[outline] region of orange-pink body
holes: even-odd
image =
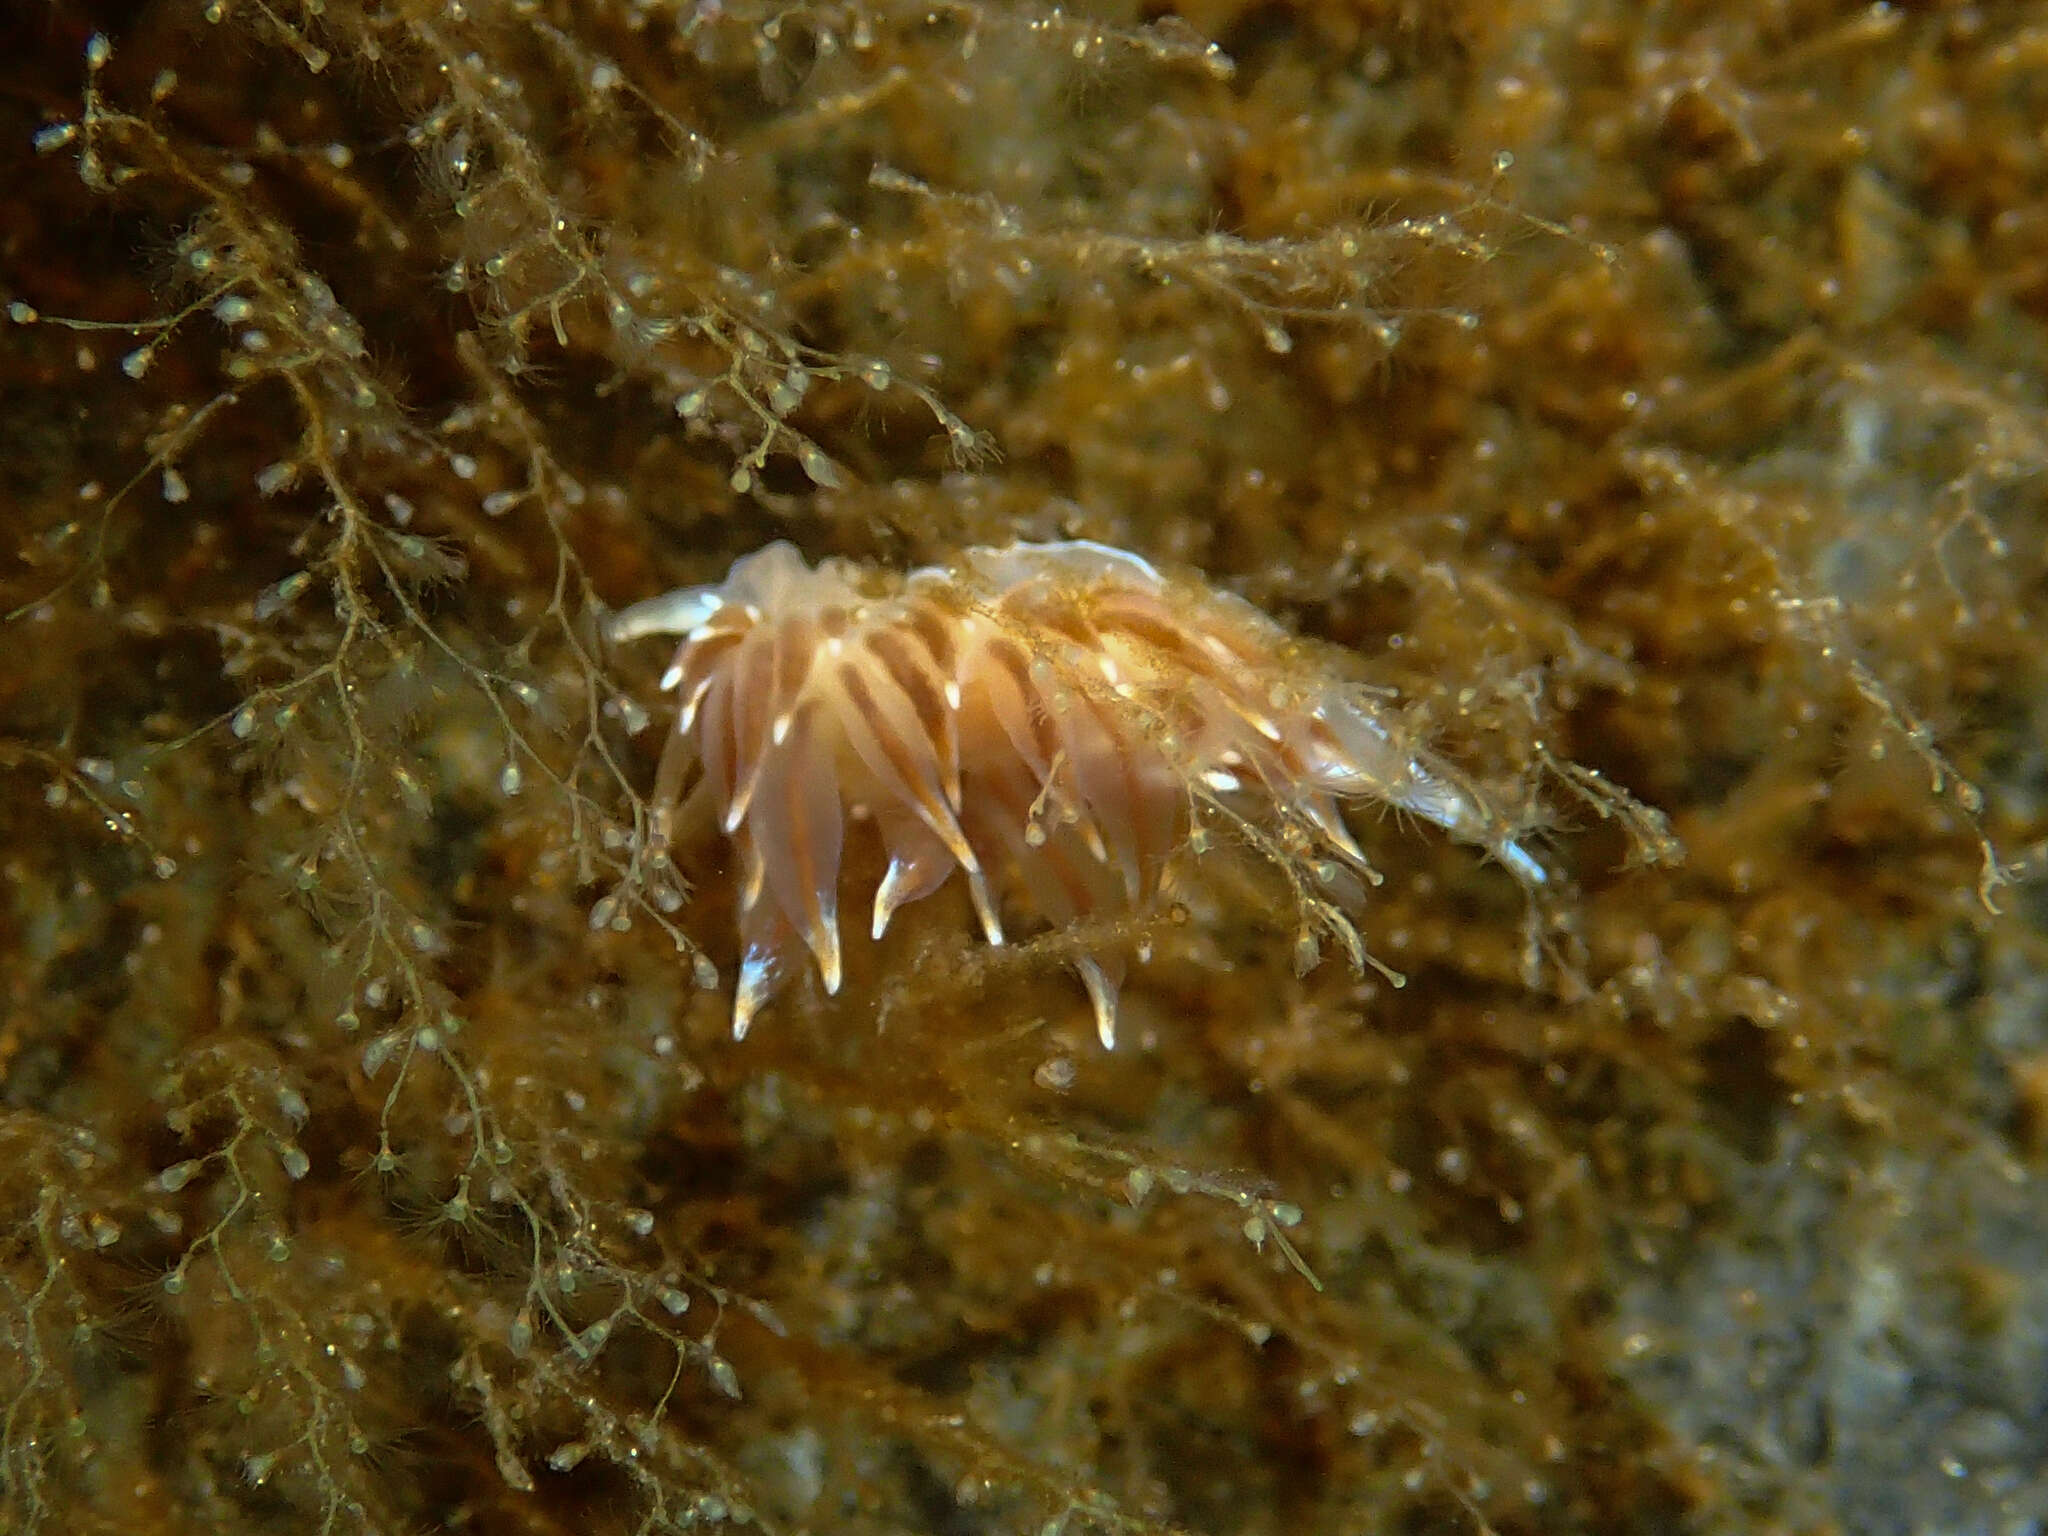
[[[813,567],[781,541],[739,560],[720,586],[682,589],[621,612],[610,626],[615,641],[668,632],[683,638],[662,683],[681,703],[656,784],[657,835],[663,836],[694,770],[740,860],[741,969],[732,1012],[739,1037],[806,947],[829,994],[841,985],[840,872],[848,822],[873,821],[889,861],[872,898],[871,934],[879,940],[896,912],[961,873],[987,942],[1005,941],[1001,907],[1007,885],[1051,924],[1154,900],[1169,858],[1185,841],[1202,803],[1251,800],[1304,826],[1349,865],[1369,869],[1343,820],[1341,801],[1364,798],[1406,809],[1488,849],[1530,886],[1545,874],[1474,797],[1395,739],[1359,690],[1301,666],[1292,637],[1252,606],[1212,588],[1168,580],[1140,557],[1097,544],[1075,541],[967,550],[958,565],[887,578],[837,559]],[[1078,960],[1104,1045],[1113,1044],[1120,965]]]

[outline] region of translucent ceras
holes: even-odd
[[[1247,602],[1208,586],[1166,578],[1143,558],[1095,542],[1069,541],[968,549],[955,564],[892,575],[833,558],[813,568],[785,541],[739,559],[721,584],[678,589],[615,614],[608,633],[618,643],[658,634],[682,636],[660,686],[680,700],[653,794],[655,839],[666,844],[687,790],[704,796],[739,858],[740,969],[731,1018],[739,1038],[806,948],[829,994],[843,981],[839,896],[849,826],[872,825],[887,865],[872,894],[870,934],[879,940],[900,908],[934,893],[957,871],[988,943],[1004,943],[1006,907],[1057,925],[1091,914],[1143,908],[1159,898],[1169,861],[1210,807],[1250,825],[1289,825],[1376,881],[1342,816],[1347,800],[1399,807],[1485,848],[1528,887],[1546,874],[1483,801],[1389,727],[1364,690],[1302,660],[1300,643]],[[1073,962],[1089,994],[1102,1044],[1113,1047],[1121,961],[1085,957]]]

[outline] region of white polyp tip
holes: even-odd
[[[994,947],[1002,947],[1005,942],[1004,933],[978,866],[966,866],[970,888],[970,897],[987,942]]]
[[[733,1001],[733,1037],[736,1042],[744,1039],[759,1008],[772,990],[774,974],[774,959],[760,953],[752,953],[742,963]]]
[[[843,979],[842,957],[835,926],[826,926],[814,944],[814,952],[828,996],[837,996]]]
[[[1115,1046],[1117,997],[1108,979],[1097,963],[1091,960],[1077,962],[1076,968],[1088,993],[1095,1019],[1099,1041],[1105,1050],[1113,1051]]]
[[[607,639],[616,645],[657,634],[685,634],[698,628],[725,605],[725,599],[716,592],[705,588],[682,588],[632,605],[610,616],[603,626]]]
[[[1496,852],[1496,857],[1513,873],[1527,885],[1543,885],[1548,883],[1548,874],[1540,863],[1517,844],[1511,841],[1502,844]]]
[[[760,779],[760,764],[757,763],[746,782],[740,785],[722,820],[722,829],[728,837],[736,831],[746,816]]]
[[[903,883],[904,869],[898,862],[892,859],[890,867],[877,887],[874,898],[870,938],[877,943],[883,938],[899,905],[898,893]]]

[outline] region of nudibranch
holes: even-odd
[[[717,827],[738,853],[741,964],[731,1014],[738,1039],[806,948],[829,995],[841,987],[840,884],[849,826],[872,825],[887,865],[873,891],[870,934],[879,940],[900,908],[936,892],[957,870],[987,943],[1000,945],[1019,904],[1047,924],[1146,906],[1160,896],[1168,864],[1208,807],[1231,807],[1250,824],[1291,824],[1359,873],[1377,880],[1343,819],[1345,802],[1367,801],[1407,811],[1487,850],[1527,887],[1541,886],[1547,874],[1480,798],[1384,720],[1366,691],[1301,658],[1302,644],[1251,604],[1203,583],[1168,579],[1143,558],[1096,542],[1066,541],[967,549],[955,564],[892,575],[833,558],[812,566],[786,541],[739,559],[721,584],[682,588],[617,612],[607,626],[614,643],[667,634],[682,640],[659,685],[680,701],[653,788],[653,837],[665,845],[687,789],[708,796]],[[1103,1046],[1113,1047],[1121,963],[1077,959]]]

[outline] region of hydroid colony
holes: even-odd
[[[1095,542],[1071,541],[969,549],[956,567],[924,567],[898,579],[837,559],[812,567],[785,541],[738,560],[722,584],[681,589],[624,610],[609,627],[615,642],[672,633],[683,639],[660,684],[680,701],[655,784],[656,840],[669,843],[687,790],[703,796],[739,858],[740,970],[731,1017],[737,1038],[786,979],[792,956],[807,948],[829,994],[842,983],[839,884],[850,825],[872,825],[888,861],[872,896],[870,935],[879,940],[900,908],[935,892],[958,870],[986,941],[1003,944],[1006,890],[1050,923],[1153,903],[1170,879],[1169,860],[1212,809],[1248,827],[1294,827],[1367,882],[1379,879],[1344,822],[1345,801],[1371,801],[1410,812],[1488,850],[1528,886],[1546,875],[1485,802],[1383,721],[1363,691],[1303,662],[1290,635],[1256,608],[1208,585],[1169,581],[1143,558]],[[1105,1048],[1113,1046],[1121,963],[1105,956],[1076,959]],[[1323,883],[1342,884],[1342,870],[1325,863]]]

